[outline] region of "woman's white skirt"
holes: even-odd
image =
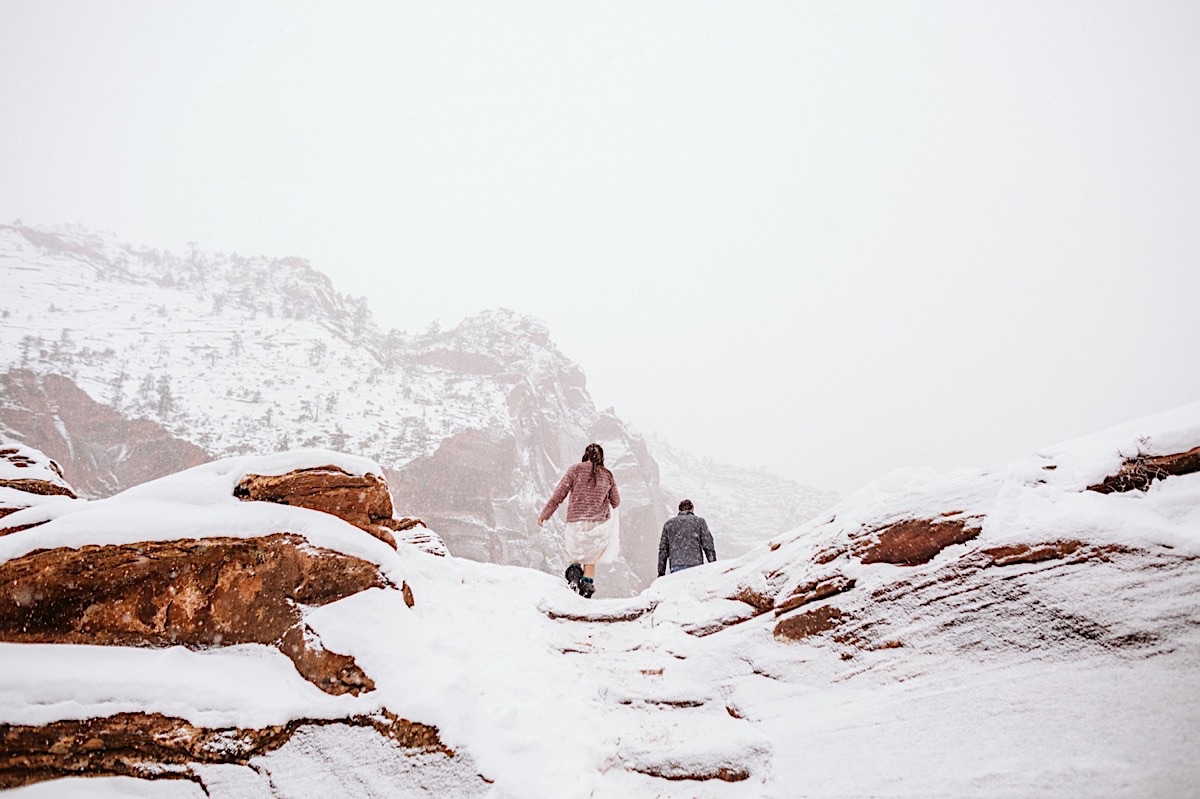
[[[567,523],[565,529],[565,547],[568,561],[582,564],[609,563],[615,562],[619,552],[619,523],[617,514],[614,510],[606,521],[583,521]]]

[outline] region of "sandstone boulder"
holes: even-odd
[[[316,635],[302,623],[301,605],[322,606],[370,588],[391,586],[374,564],[340,553],[317,548],[295,534],[277,534],[259,538],[210,538],[199,540],[154,541],[118,546],[87,546],[36,551],[0,564],[0,640],[23,643],[66,643],[157,647],[175,645],[198,648],[257,642],[279,648],[304,678],[331,695],[373,690],[373,681],[348,657],[325,650]]]
[[[308,508],[337,516],[396,548],[393,530],[408,529],[419,524],[419,520],[393,520],[393,504],[386,480],[376,474],[353,475],[336,466],[325,465],[292,471],[281,475],[247,474],[235,488],[234,495],[245,501],[263,501]]]

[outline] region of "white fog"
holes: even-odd
[[[1200,606],[1200,225],[1200,7],[1193,3],[594,3],[9,2],[0,6],[0,663],[0,793],[17,797],[672,797],[1183,796],[1200,790]]]

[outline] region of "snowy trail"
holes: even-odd
[[[484,775],[515,795],[587,796],[612,789],[612,781],[640,785],[662,783],[675,796],[685,777],[712,780],[724,787],[699,788],[703,782],[688,778],[689,789],[729,796],[730,779],[761,784],[768,745],[749,723],[734,716],[711,682],[685,667],[688,655],[678,648],[695,646],[700,640],[683,635],[672,625],[655,625],[648,611],[629,621],[582,621],[580,617],[620,618],[642,600],[584,600],[569,592],[560,580],[538,573],[459,562],[453,564],[456,578],[440,573],[450,564],[431,560],[417,563],[423,573],[408,574],[416,602],[410,611],[392,592],[371,591],[311,613],[307,618],[330,648],[351,653],[381,686],[376,701],[401,715],[436,725],[450,748],[464,748]],[[370,635],[369,630],[394,629],[393,640]]]
[[[699,639],[680,640],[678,628],[654,624],[653,610],[634,619],[622,621],[551,620],[563,654],[576,668],[582,692],[594,697],[586,723],[599,738],[603,755],[595,788],[607,792],[614,790],[614,783],[628,787],[631,795],[753,796],[761,792],[765,777],[767,742],[748,722],[735,716],[712,680],[689,665],[689,650],[699,645]],[[556,610],[604,619],[621,616],[631,603],[615,600],[597,601],[583,607],[569,594]]]

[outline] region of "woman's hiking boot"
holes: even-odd
[[[582,577],[579,582],[578,591],[582,597],[591,599],[595,591],[594,578]]]
[[[565,572],[565,578],[570,588],[577,593],[581,591],[580,586],[580,581],[583,576],[583,567],[578,563],[570,563]]]

